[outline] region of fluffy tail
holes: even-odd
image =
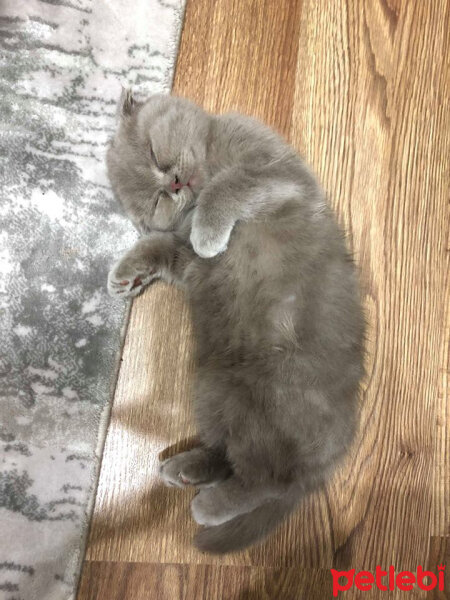
[[[240,515],[220,525],[203,529],[198,532],[194,540],[195,545],[199,550],[217,554],[221,554],[241,550],[265,538],[276,526],[280,524],[293,509],[298,502],[298,497],[287,496],[265,503],[249,513]]]

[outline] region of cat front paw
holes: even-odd
[[[138,295],[144,287],[157,277],[157,273],[149,269],[143,271],[136,268],[127,261],[119,261],[111,270],[108,275],[107,287],[109,295],[113,297],[133,297]]]
[[[221,229],[212,228],[197,224],[194,219],[191,232],[190,241],[195,253],[202,258],[211,258],[225,251],[227,247],[232,229],[232,225]]]

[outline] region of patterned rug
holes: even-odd
[[[65,600],[74,597],[96,485],[125,313],[122,302],[110,300],[105,290],[108,267],[137,236],[113,200],[106,176],[104,158],[107,141],[114,128],[116,108],[122,84],[132,84],[146,94],[170,89],[185,0],[39,0],[1,0],[0,11],[0,313],[2,338],[0,359],[0,600]]]

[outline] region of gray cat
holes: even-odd
[[[200,490],[191,503],[194,520],[202,526],[194,541],[201,550],[218,553],[240,550],[265,537],[308,494],[325,482],[351,443],[358,420],[358,390],[363,371],[364,324],[353,263],[345,247],[344,240],[315,177],[292,148],[270,129],[253,119],[236,114],[213,116],[185,99],[156,95],[144,103],[136,102],[128,91],[122,97],[119,127],[108,151],[107,162],[113,189],[142,236],[112,269],[107,282],[110,295],[133,296],[157,277],[185,287],[192,309],[196,346],[195,411],[201,446],[164,461],[159,469],[164,483],[180,487],[194,485]]]

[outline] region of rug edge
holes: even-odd
[[[133,301],[128,303],[122,324],[119,339],[119,346],[115,359],[115,363],[111,374],[110,393],[108,400],[103,407],[100,419],[95,452],[95,468],[92,474],[92,491],[85,512],[85,518],[79,540],[78,552],[79,556],[75,558],[76,570],[74,574],[73,592],[67,600],[76,600],[79,591],[83,566],[86,556],[87,546],[97,495],[106,439],[109,426],[121,362],[122,355],[128,329]],[[170,92],[173,87],[177,61],[185,19],[185,14],[187,1],[180,0],[179,8],[175,8],[175,16],[169,46],[169,51],[173,59],[167,69],[164,77],[165,81],[164,87]]]

